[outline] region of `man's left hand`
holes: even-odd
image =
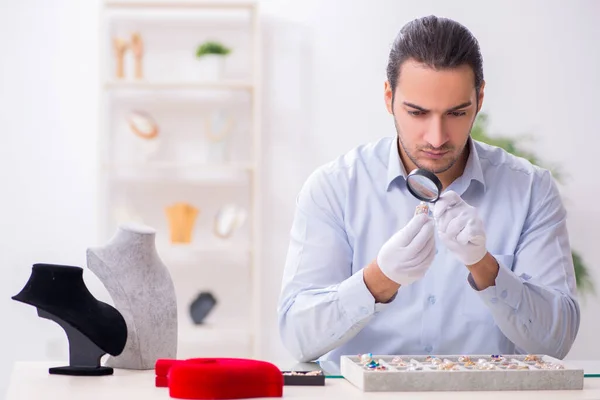
[[[469,266],[477,263],[483,259],[487,252],[486,245],[486,237],[483,222],[479,217],[476,209],[468,204],[454,191],[449,191],[441,195],[433,208],[433,215],[437,223],[437,229],[441,240],[446,246],[464,265]]]

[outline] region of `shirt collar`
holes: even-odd
[[[469,185],[472,180],[480,182],[485,190],[486,187],[482,167],[476,147],[475,142],[472,138],[469,138],[468,143],[470,151],[468,159],[462,176]],[[391,142],[389,155],[386,185],[386,191],[389,191],[392,183],[399,177],[406,179],[407,174],[403,164],[400,159],[400,156],[398,150],[398,137],[396,136]]]

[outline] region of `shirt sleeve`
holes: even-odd
[[[298,195],[284,272],[281,292],[278,307],[279,330],[283,343],[296,359],[302,362],[311,361],[316,359],[351,339],[366,325],[373,316],[388,304],[378,304],[364,283],[362,268],[352,274],[353,250],[348,240],[344,226],[343,210],[344,204],[343,188],[340,180],[330,179],[325,170],[321,169],[311,175]]]
[[[549,355],[561,359],[567,355],[576,337],[580,322],[580,310],[576,294],[576,286],[573,262],[566,224],[566,213],[557,188],[549,171],[543,171],[541,178],[535,182],[530,201],[530,209],[513,260],[498,257],[499,270],[494,285],[478,292],[481,298],[491,311],[495,321],[506,337],[510,340],[524,353]],[[469,284],[476,289],[472,276],[469,274]]]

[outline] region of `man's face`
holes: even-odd
[[[388,112],[392,113],[402,149],[415,166],[436,173],[441,173],[450,169],[461,156],[469,137],[472,125],[483,101],[483,83],[478,100],[474,85],[474,73],[467,64],[453,69],[436,70],[412,60],[407,60],[402,64],[396,89],[394,95],[387,81],[385,89],[385,99]]]

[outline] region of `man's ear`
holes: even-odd
[[[480,89],[478,95],[477,104],[478,102],[477,114],[481,110],[484,98],[484,93],[485,81],[482,81]]]
[[[390,83],[386,79],[384,86],[384,98],[386,106],[388,113],[393,115],[393,92]]]

